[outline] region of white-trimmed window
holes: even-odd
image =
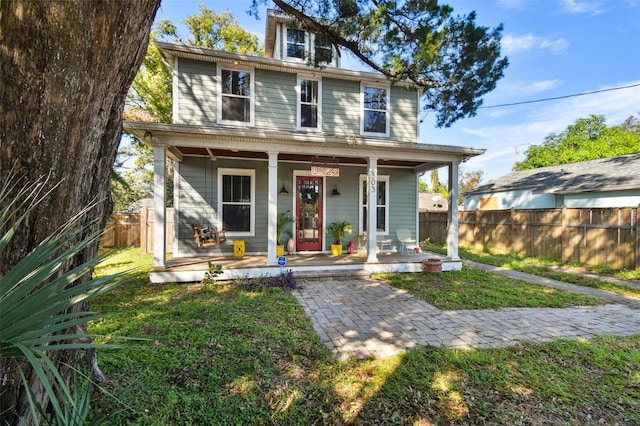
[[[286,28],[285,33],[286,40],[285,47],[285,54],[286,58],[291,59],[304,60],[306,56],[305,51],[307,50],[306,41],[306,33],[304,30],[292,28]]]
[[[314,41],[314,45],[315,59],[316,63],[324,63],[334,65],[333,46],[326,38],[319,34],[315,34]]]
[[[234,236],[253,236],[255,229],[255,171],[250,169],[242,169],[220,168],[218,171],[218,210],[222,227],[226,231],[227,235]]]
[[[361,134],[375,136],[389,136],[389,85],[384,85],[363,83],[361,86],[362,112],[361,123]]]
[[[360,216],[359,221],[360,225],[359,234],[367,233],[368,218],[367,205],[369,195],[374,195],[376,202],[376,207],[377,215],[376,228],[378,234],[389,234],[389,175],[382,175],[378,176],[376,190],[375,194],[371,194],[367,185],[367,175],[360,175],[360,182],[359,199],[360,209],[359,207]]]
[[[219,65],[217,70],[218,90],[218,104],[217,117],[219,123],[252,126],[254,123],[254,90],[255,84],[252,69],[244,68],[228,68],[223,65]]]
[[[299,76],[297,88],[298,97],[297,108],[297,128],[303,130],[321,130],[321,100],[322,84],[321,80],[315,78],[311,78],[307,76]]]

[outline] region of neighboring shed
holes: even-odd
[[[464,210],[501,210],[513,208],[520,209],[540,209],[565,207],[588,208],[637,207],[640,203],[640,153],[620,156],[514,172],[493,180],[465,193]]]

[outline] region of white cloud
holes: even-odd
[[[551,50],[555,54],[561,53],[567,49],[569,45],[569,42],[562,38],[554,40],[541,40],[539,46],[539,47],[543,49],[547,49]]]
[[[584,2],[576,0],[563,0],[563,7],[561,12],[565,13],[574,14],[580,14],[584,13],[592,15],[596,15],[600,14],[604,12],[602,8],[600,3],[594,1]]]
[[[544,39],[530,34],[518,37],[508,34],[503,37],[501,45],[502,49],[507,55],[529,50],[534,49],[547,49],[556,54],[562,53],[564,51],[569,47],[569,42],[562,38],[554,39]]]

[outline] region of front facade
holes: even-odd
[[[478,149],[418,143],[420,92],[409,83],[392,84],[379,74],[341,69],[337,53],[321,38],[296,27],[288,17],[270,10],[267,22],[266,57],[253,57],[165,43],[156,44],[173,73],[173,123],[126,122],[124,127],[153,147],[155,163],[155,222],[164,223],[166,157],[174,161],[175,257],[200,256],[234,256],[234,243],[242,241],[247,255],[265,255],[269,265],[277,262],[276,245],[291,240],[293,254],[328,253],[333,238],[325,232],[330,223],[346,221],[352,225],[353,231],[342,244],[358,243],[370,264],[378,262],[378,239],[393,240],[385,251],[399,251],[402,243],[396,237],[398,230],[408,230],[416,238],[418,227],[418,178],[425,171],[446,165],[450,166],[451,191],[457,192],[457,169],[460,161],[483,152]],[[226,233],[226,242],[200,246],[194,237],[193,224],[203,224]],[[163,227],[155,227],[154,260],[156,272],[167,268]],[[289,213],[296,221],[286,225],[284,235],[276,236],[278,213]],[[451,228],[451,259],[457,262],[457,228]]]
[[[465,194],[464,210],[545,209],[566,207],[571,208],[603,208],[636,207],[640,204],[640,153],[612,157],[522,171],[513,172],[482,185]]]

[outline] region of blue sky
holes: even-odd
[[[516,148],[519,161],[529,145],[541,143],[548,134],[561,132],[576,120],[594,114],[606,116],[608,125],[619,124],[629,116],[640,114],[640,0],[451,0],[442,2],[452,6],[456,14],[467,14],[475,9],[477,24],[492,27],[503,24],[502,54],[508,56],[510,63],[496,89],[484,97],[484,106],[494,106],[606,90],[596,94],[518,105],[480,109],[475,117],[460,120],[448,128],[435,128],[434,112],[424,113],[420,133],[420,142],[486,148],[486,153],[462,165],[463,171],[484,170],[484,182],[511,172]],[[155,20],[169,19],[178,25],[188,14],[199,14],[199,4],[203,4],[219,13],[229,8],[243,28],[257,35],[262,43],[265,23],[264,7],[258,20],[245,13],[252,0],[219,1],[163,0]],[[355,60],[347,62],[351,68],[362,68]],[[607,90],[632,85],[637,86],[618,90]]]

